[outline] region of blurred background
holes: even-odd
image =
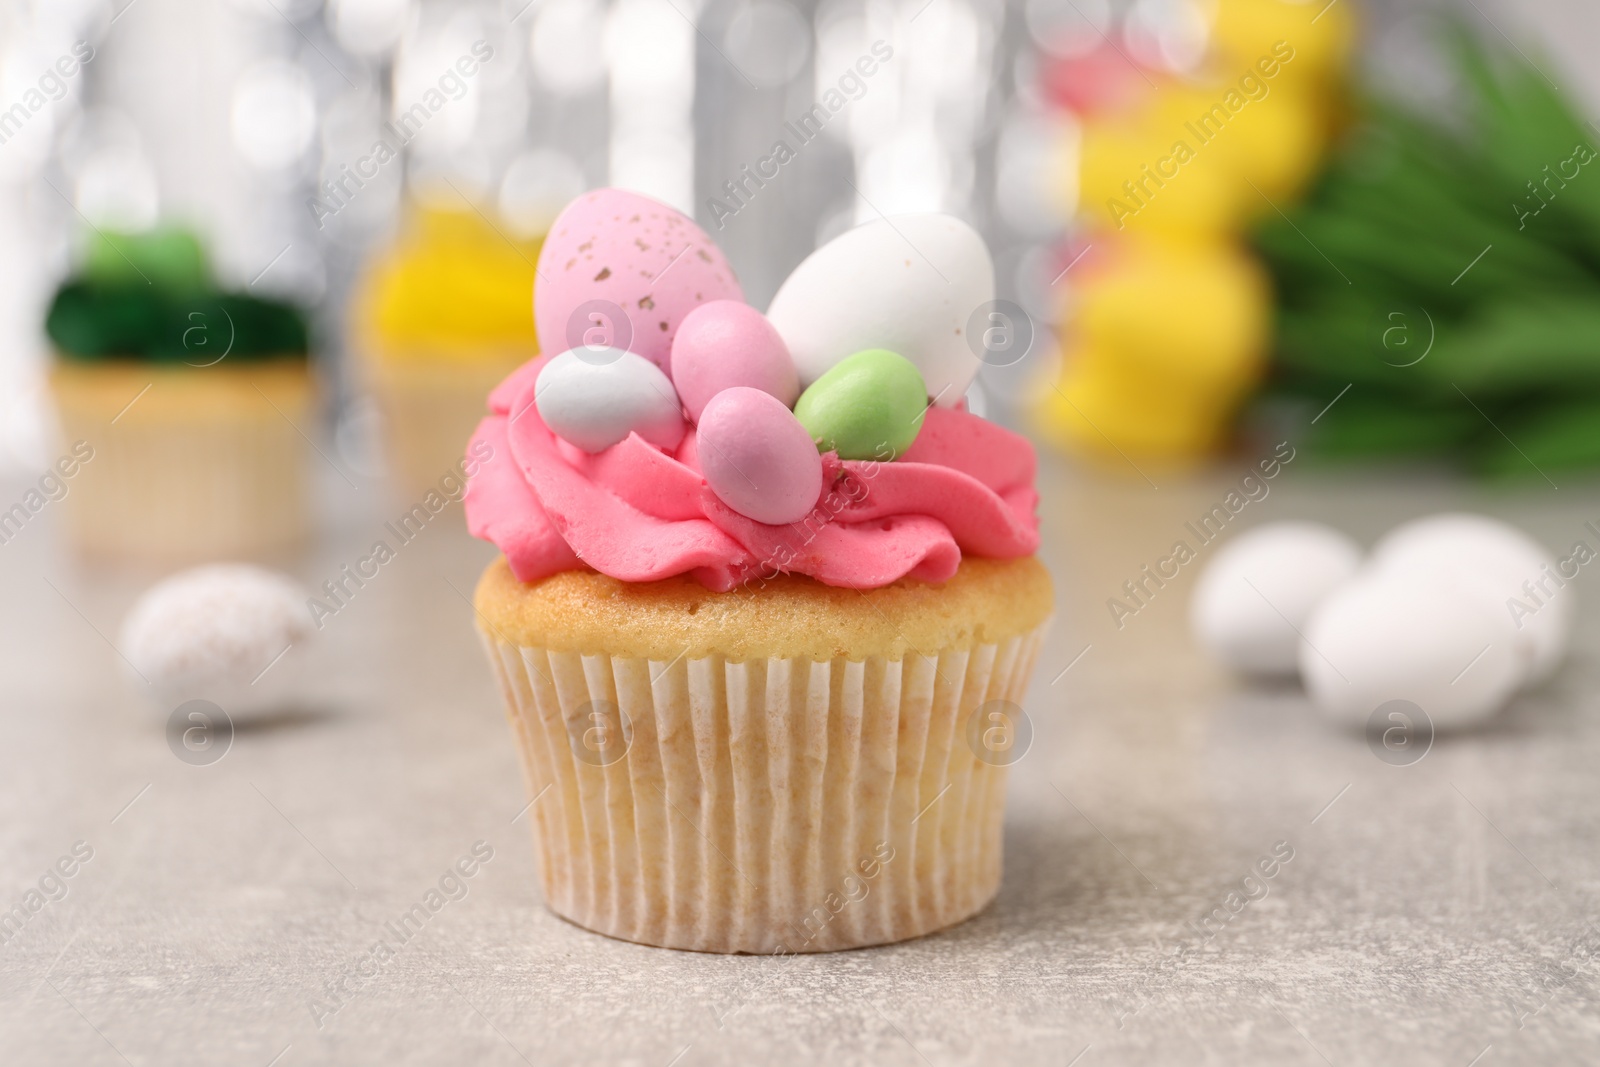
[[[290,303],[306,316],[314,384],[302,427],[351,481],[444,456],[405,399],[442,362],[479,386],[528,355],[527,291],[542,229],[576,192],[608,183],[644,192],[694,215],[727,252],[752,303],[762,307],[791,268],[819,243],[876,214],[947,211],[972,221],[991,242],[1001,295],[1030,316],[1035,337],[1024,358],[982,371],[973,405],[1037,433],[1078,460],[1126,476],[1207,459],[1314,414],[1349,386],[1342,420],[1319,420],[1305,447],[1330,459],[1443,461],[1493,478],[1600,462],[1596,404],[1600,199],[1577,157],[1600,86],[1580,47],[1597,16],[1579,4],[1549,0],[1499,12],[1475,3],[1237,0],[835,2],[646,0],[429,3],[416,0],[140,0],[133,4],[6,0],[0,61],[0,226],[9,252],[0,271],[0,470],[25,477],[57,456],[63,414],[48,385],[51,361],[74,342],[42,328],[59,284],[95,274],[95,246],[146,234],[145,250],[185,240],[207,289]],[[791,120],[840,87],[847,108],[754,196],[735,189]],[[875,42],[894,55],[868,78],[853,71]],[[433,413],[453,441],[466,413]],[[124,251],[100,249],[100,261],[140,269]],[[66,323],[109,313],[68,303]],[[116,344],[91,322],[88,349]],[[171,347],[191,353],[204,328]]]
[[[1539,541],[1496,577],[1575,575],[1600,538],[1588,495],[1600,458],[1600,5],[1568,0],[0,0],[0,678],[5,679],[5,907],[81,837],[98,857],[0,956],[0,1060],[15,1062],[336,1062],[781,1062],[987,1062],[994,1048],[1036,1062],[1196,1062],[1347,1063],[1590,1062],[1600,994],[1568,970],[1593,960],[1596,819],[1595,613],[1541,611],[1559,646],[1546,672],[1485,685],[1472,730],[1404,746],[1319,720],[1290,671],[1265,685],[1200,647],[1186,611],[1202,565],[1171,573],[1172,546],[1214,514],[1327,523],[1347,571],[1383,532],[1432,510],[1486,511]],[[665,955],[584,934],[539,909],[516,762],[473,628],[472,585],[495,550],[468,537],[459,507],[462,449],[494,382],[535,355],[535,264],[550,220],[579,192],[614,184],[687,211],[724,251],[758,309],[819,244],[880,215],[947,211],[986,237],[1021,346],[983,364],[967,403],[1038,442],[1042,555],[1057,583],[1058,618],[1029,697],[1036,745],[1011,778],[1005,889],[989,912],[938,939],[796,964],[821,980],[750,994],[753,960]],[[306,1009],[393,914],[480,835],[502,856],[418,954],[325,1030]],[[207,667],[212,616],[233,606],[236,691],[206,694],[239,723],[191,745],[189,720],[133,666],[164,654],[174,673]],[[1165,951],[1280,839],[1301,856],[1265,902],[1173,977]],[[1446,597],[1399,636],[1441,637],[1439,692],[1454,700],[1496,661]],[[182,567],[221,560],[269,564],[288,575],[215,575],[156,605],[141,593]],[[1348,663],[1390,665],[1397,643],[1359,617]],[[402,556],[373,581],[365,554],[381,538]],[[797,137],[794,123],[831,98],[822,130]],[[1501,588],[1467,621],[1504,623]],[[1279,558],[1287,587],[1307,573],[1292,552]],[[307,619],[308,590],[336,609]]]

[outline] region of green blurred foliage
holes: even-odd
[[[1262,225],[1255,237],[1274,274],[1279,298],[1275,371],[1263,403],[1298,402],[1316,412],[1350,384],[1349,393],[1310,429],[1306,447],[1313,455],[1347,458],[1444,457],[1491,475],[1540,477],[1540,471],[1600,465],[1600,157],[1594,132],[1530,60],[1487,46],[1453,23],[1444,38],[1461,83],[1462,109],[1447,115],[1421,115],[1384,99],[1366,101],[1352,132],[1304,203]]]

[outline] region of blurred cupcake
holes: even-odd
[[[57,353],[50,379],[67,441],[86,441],[95,453],[74,480],[66,508],[70,533],[80,548],[93,555],[169,562],[264,556],[302,540],[309,526],[305,444],[301,429],[313,418],[314,389],[307,361],[307,329],[302,315],[288,304],[215,289],[197,239],[184,231],[165,229],[135,235],[97,234],[82,270],[58,289],[46,318],[46,331]]]
[[[397,485],[410,497],[424,493],[457,464],[481,412],[482,397],[497,381],[538,352],[532,317],[532,297],[539,242],[517,240],[499,231],[477,213],[419,209],[398,242],[371,264],[361,287],[353,317],[354,345],[385,419],[388,459]]]
[[[540,331],[548,349],[597,302],[619,312],[611,337],[627,347],[592,346],[534,360],[496,389],[470,451],[478,466],[465,495],[469,529],[505,553],[482,576],[475,598],[481,632],[510,711],[527,778],[547,906],[592,931],[652,945],[715,952],[800,953],[880,944],[928,934],[973,916],[998,892],[1006,767],[1026,751],[1030,727],[1020,706],[1053,602],[1049,577],[1037,559],[1033,450],[1026,440],[965,411],[959,400],[979,363],[956,329],[993,298],[993,270],[980,238],[957,219],[925,214],[859,228],[816,251],[786,282],[767,317],[746,304],[722,254],[685,215],[633,193],[604,189],[579,198],[553,224],[541,261]],[[908,260],[900,229],[929,259]]]

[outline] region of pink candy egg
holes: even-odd
[[[690,218],[663,204],[638,194],[607,188],[586,193],[569,204],[554,221],[539,256],[534,315],[540,350],[558,353],[585,346],[621,348],[638,353],[668,373],[673,337],[686,315],[706,301],[742,299],[742,292],[722,252]]]
[[[671,375],[681,400],[692,420],[697,421],[709,401],[723,390],[737,386],[753,387],[771,395],[791,409],[799,394],[798,376],[783,340],[761,312],[738,300],[714,300],[696,307],[684,317],[671,345]]]
[[[813,440],[782,401],[762,390],[744,385],[722,390],[704,406],[698,426],[698,457],[705,480],[718,499],[735,511],[762,524],[779,525],[800,521],[814,508],[822,491],[822,462]]]

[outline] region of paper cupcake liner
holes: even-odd
[[[713,952],[775,953],[829,951],[905,940],[958,923],[982,909],[999,889],[1006,763],[977,744],[974,715],[1020,704],[1042,636],[1042,627],[1003,643],[890,659],[782,659],[732,663],[718,656],[669,662],[552,651],[515,645],[485,633],[490,658],[502,686],[533,802],[530,811],[546,902],[557,915],[602,934],[650,945]]]
[[[386,454],[394,483],[408,499],[435,488],[440,479],[461,460],[471,436],[484,414],[484,396],[531,355],[526,353],[492,353],[474,359],[437,357],[371,355],[366,358],[364,373],[383,416]]]
[[[120,417],[97,397],[81,395],[71,387],[57,389],[63,431],[67,441],[86,440],[95,452],[68,484],[64,505],[69,531],[80,549],[92,555],[166,562],[263,556],[293,546],[307,536],[309,521],[306,446],[291,419],[308,420],[312,392],[307,378],[303,384],[275,385],[276,405],[233,382],[217,382],[215,395],[228,401],[226,417],[205,410],[209,386],[184,380],[180,386],[195,409],[192,414],[159,397],[143,397]],[[166,372],[151,375],[151,390],[176,388]],[[125,393],[130,397],[140,388],[136,382]]]

